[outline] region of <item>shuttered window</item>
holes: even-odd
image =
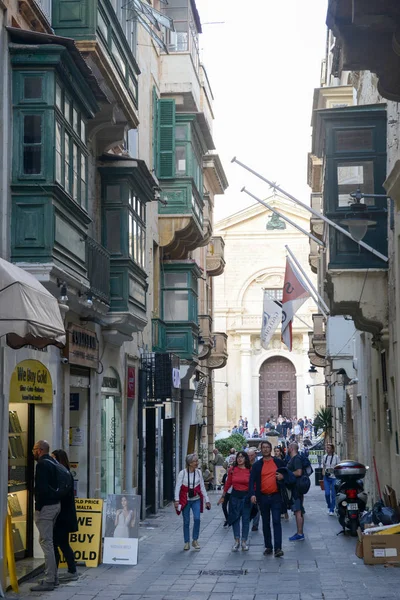
[[[175,100],[163,99],[158,102],[159,109],[158,114],[159,132],[158,146],[159,150],[158,155],[159,160],[158,167],[158,176],[160,179],[167,178],[171,178],[175,176]]]

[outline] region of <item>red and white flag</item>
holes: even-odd
[[[288,348],[292,352],[292,324],[294,316],[299,309],[310,296],[310,294],[301,276],[288,257],[287,257],[284,283],[283,287],[282,308],[282,341]]]

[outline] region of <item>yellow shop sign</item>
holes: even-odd
[[[10,391],[10,402],[15,403],[51,404],[53,399],[53,395],[51,375],[46,367],[41,362],[34,360],[26,360],[19,363],[15,368],[11,376]]]

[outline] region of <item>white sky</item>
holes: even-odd
[[[230,184],[224,196],[216,197],[215,222],[255,202],[239,190],[244,186],[264,199],[273,193],[268,186],[240,167],[230,162],[233,155],[308,204],[310,191],[307,185],[307,154],[310,149],[310,126],[313,91],[319,86],[321,63],[325,52],[327,0],[254,0],[246,2],[235,0],[196,0],[204,32],[200,37],[200,48],[215,99],[214,140]],[[224,24],[209,25],[205,23],[223,20]]]

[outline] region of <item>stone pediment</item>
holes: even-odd
[[[285,235],[288,233],[297,233],[295,228],[281,219],[277,219],[272,212],[260,204],[255,204],[251,206],[219,221],[215,225],[215,233],[224,236],[224,234],[235,235],[245,234],[250,231],[257,234],[274,235]],[[278,195],[274,195],[262,199],[281,214],[287,217],[304,228],[309,229],[310,213],[296,204],[282,196]],[[275,227],[275,223],[281,224]]]

